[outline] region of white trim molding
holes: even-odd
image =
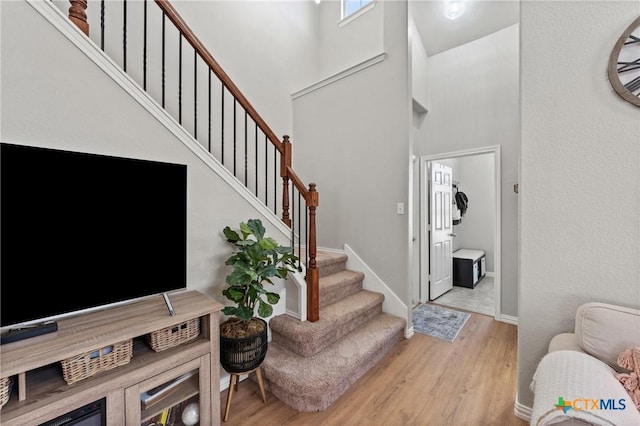
[[[499,321],[515,325],[517,326],[518,324],[518,317],[516,317],[508,315],[504,315],[500,314],[498,319]]]
[[[519,402],[516,394],[516,400],[514,408],[514,413],[517,417],[526,421],[527,422],[531,422],[532,408],[524,405]]]
[[[385,60],[387,54],[383,52],[371,58],[361,62],[333,75],[322,80],[305,88],[293,93],[291,96],[292,100],[299,98],[321,88],[336,82],[363,70]]]

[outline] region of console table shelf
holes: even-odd
[[[38,424],[105,397],[107,425],[140,424],[141,412],[140,395],[132,393],[132,389],[137,391],[141,383],[160,384],[180,375],[185,366],[198,371],[199,392],[202,399],[201,406],[203,425],[208,418],[213,423],[218,423],[220,414],[219,398],[211,398],[212,393],[219,393],[219,312],[223,305],[196,291],[186,291],[170,295],[176,315],[171,317],[161,295],[127,304],[89,313],[58,321],[58,331],[49,334],[2,345],[0,349],[0,377],[14,377],[15,381],[11,399],[1,408],[2,426]],[[133,356],[129,363],[94,375],[69,385],[63,379],[60,361],[81,354],[97,350],[128,339],[133,339]],[[160,352],[153,351],[145,342],[146,334],[194,319],[200,319],[200,335],[195,339]]]

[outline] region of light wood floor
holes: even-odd
[[[228,421],[222,425],[341,425],[391,426],[396,425],[449,425],[456,426],[505,425],[522,426],[529,424],[514,415],[517,367],[516,352],[517,327],[480,314],[472,314],[453,344],[417,333],[411,338],[400,342],[389,355],[365,375],[324,412],[300,413],[288,407],[267,391],[267,406],[264,406],[256,380],[244,380],[234,395]],[[224,412],[227,395],[227,391],[221,393],[221,408]]]

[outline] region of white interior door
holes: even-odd
[[[430,244],[429,251],[430,265],[429,300],[433,300],[453,288],[452,246],[453,237],[452,226],[452,168],[438,163],[431,162],[430,173],[430,222],[429,226]]]

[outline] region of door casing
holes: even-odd
[[[429,212],[428,188],[424,184],[428,184],[429,162],[433,161],[487,154],[493,154],[495,195],[494,214],[494,263],[495,309],[494,318],[500,321],[501,311],[501,174],[500,170],[501,158],[501,145],[483,147],[438,154],[420,156],[419,173],[420,173],[418,197],[419,203],[419,245],[420,249],[419,276],[418,284],[421,303],[426,303],[429,298],[428,294],[429,286],[429,228],[428,218]]]

